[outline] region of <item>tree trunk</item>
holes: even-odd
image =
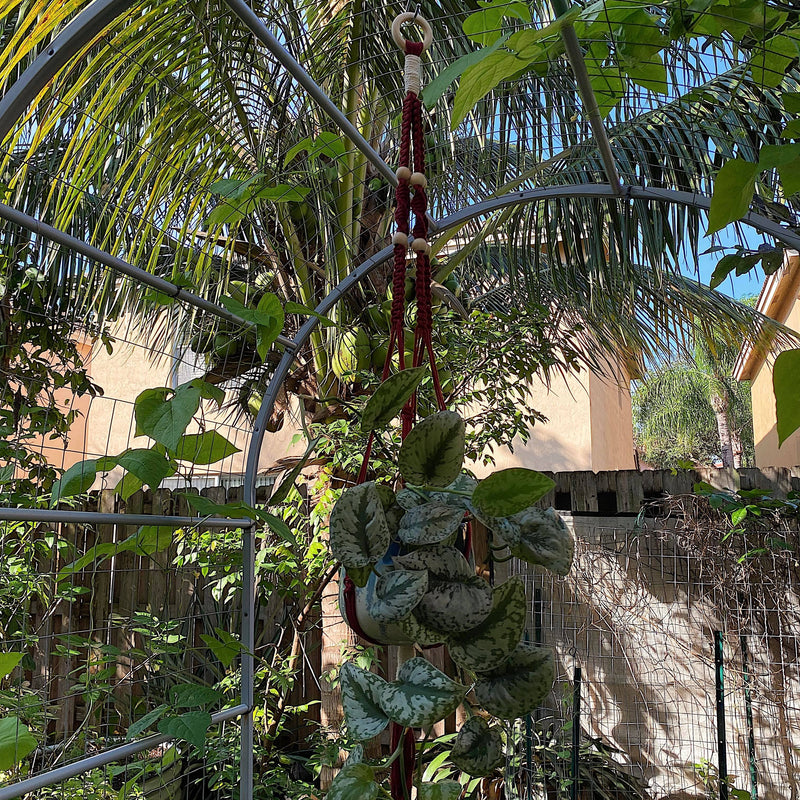
[[[716,419],[721,450],[720,454],[723,462],[723,467],[729,467],[734,466],[734,456],[732,444],[732,440],[731,427],[729,417],[729,406],[727,398],[713,391],[710,400]],[[739,454],[739,465],[741,465],[741,451]]]

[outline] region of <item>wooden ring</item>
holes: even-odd
[[[392,23],[391,30],[393,39],[402,52],[405,52],[405,44],[406,40],[401,31],[401,26],[406,23],[411,22],[419,26],[423,34],[423,53],[431,46],[433,39],[433,32],[430,24],[423,16],[410,11],[399,14]]]

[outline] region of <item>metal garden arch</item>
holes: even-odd
[[[711,198],[690,192],[621,184],[573,30],[568,25],[563,32],[565,47],[601,152],[607,183],[585,183],[512,192],[468,206],[440,220],[430,220],[434,233],[444,233],[505,207],[526,205],[558,197],[586,197],[618,202],[649,200],[708,210]],[[0,102],[0,140],[6,135],[41,90],[78,51],[133,5],[133,0],[96,0],[77,16],[21,76]],[[213,716],[214,723],[241,718],[240,798],[250,800],[253,792],[252,752],[253,742],[253,658],[251,654],[254,632],[254,561],[252,520],[209,518],[203,524],[214,529],[243,528],[242,632],[241,703]],[[244,326],[250,325],[230,311],[1,202],[0,217],[99,263],[116,272],[224,320]],[[226,0],[227,4],[390,184],[397,185],[395,173],[243,0]],[[293,338],[277,337],[284,353],[272,376],[255,421],[247,452],[244,492],[245,503],[255,503],[255,477],[268,421],[280,389],[300,350],[320,323],[316,317],[309,317]],[[38,775],[0,789],[0,800],[10,800],[110,763],[120,761],[170,740],[160,734],[147,736]],[[53,510],[0,508],[0,521],[153,524],[182,527],[198,520],[183,516],[110,514]],[[327,314],[339,300],[392,257],[393,248],[388,246],[355,268],[315,309],[320,314]],[[753,211],[741,221],[794,249],[800,249],[800,235]]]

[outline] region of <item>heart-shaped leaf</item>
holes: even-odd
[[[487,776],[503,763],[504,759],[502,739],[500,732],[497,728],[489,726],[483,718],[474,715],[464,723],[457,736],[451,751],[450,759],[455,766],[473,776]]]
[[[478,485],[478,481],[466,472],[461,472],[452,483],[444,488],[448,491],[435,492],[431,492],[430,497],[431,501],[444,504],[458,507],[468,510],[471,508],[471,497],[467,496],[472,494]]]
[[[126,733],[126,739],[130,740],[135,738],[150,727],[156,722],[169,710],[169,706],[165,704],[161,704],[131,724]]]
[[[496,668],[513,652],[523,635],[527,613],[527,604],[523,582],[520,578],[514,577],[494,589],[492,609],[487,617],[477,626],[470,630],[448,638],[448,648],[453,659],[462,667],[477,672],[483,672]]]
[[[408,483],[415,485],[429,485],[439,487],[447,487],[459,475],[463,461],[465,446],[465,425],[463,420],[457,413],[450,411],[441,411],[424,419],[413,428],[403,442],[398,459],[398,467],[401,474]]]
[[[445,780],[434,783],[430,782],[422,783],[418,786],[418,800],[458,800],[461,796],[463,788],[459,782],[452,780]]]
[[[402,543],[413,546],[420,546],[436,544],[444,541],[457,531],[464,517],[464,509],[430,502],[407,511],[401,521],[397,536]]]
[[[469,578],[475,574],[474,569],[469,564],[463,555],[454,547],[446,545],[437,545],[432,547],[421,548],[406,554],[395,556],[393,560],[395,565],[400,568],[414,570],[426,569],[431,577],[442,580],[452,580]]]
[[[428,589],[415,610],[415,616],[423,625],[442,633],[459,633],[473,629],[483,621],[490,613],[493,599],[491,586],[478,575],[471,575],[463,580],[430,580]]]
[[[365,433],[384,428],[401,410],[427,373],[428,369],[427,365],[403,370],[387,378],[376,390],[367,403],[362,414],[361,428]]]
[[[425,647],[441,644],[445,637],[441,634],[424,626],[416,617],[413,611],[410,615],[400,622],[400,627],[404,634],[413,642]]]
[[[380,697],[387,684],[385,680],[376,674],[359,668],[347,661],[342,667],[340,673],[340,681],[344,714],[350,736],[357,740],[367,740],[378,734],[388,725],[389,719],[380,706]]]
[[[390,624],[399,622],[410,614],[413,609],[418,605],[428,588],[428,575],[426,571],[392,570],[381,575],[376,582],[375,593],[368,605],[368,611],[375,621],[381,624]]]
[[[170,703],[177,708],[194,708],[217,702],[221,697],[221,693],[213,688],[196,684],[182,684],[172,687],[169,693]]]
[[[505,540],[514,556],[529,563],[540,565],[562,577],[568,573],[573,560],[574,546],[572,535],[563,520],[552,508],[544,510],[529,508],[512,516],[496,527],[489,521],[486,526],[493,529]]]
[[[522,717],[531,712],[540,705],[552,687],[555,674],[553,653],[550,649],[522,642],[506,661],[496,669],[480,675],[474,689],[477,700],[486,711],[497,717],[508,720]]]
[[[363,579],[364,568],[372,566],[382,558],[390,543],[390,534],[379,494],[374,483],[370,482],[347,489],[338,500],[331,513],[330,522],[330,549],[335,558],[343,564],[358,586],[366,585]]]
[[[555,486],[554,481],[541,473],[526,468],[507,468],[493,473],[479,483],[472,493],[472,504],[482,514],[495,517],[507,517],[531,506]]]
[[[399,670],[397,680],[387,685],[381,695],[381,707],[392,720],[405,727],[426,728],[446,717],[456,709],[466,694],[467,688],[453,681],[423,658],[418,657],[406,661]]]
[[[7,771],[12,769],[24,758],[37,747],[37,742],[26,727],[17,717],[12,716],[0,719],[0,771]]]
[[[187,741],[200,750],[205,746],[206,733],[212,722],[211,715],[205,711],[190,711],[177,716],[166,717],[160,720],[157,727],[160,732],[173,738]]]
[[[0,653],[0,679],[11,673],[15,667],[19,664],[23,657],[23,653],[16,653],[11,652],[7,653]]]
[[[420,491],[404,488],[397,492],[396,501],[404,510],[409,511],[416,507],[424,504],[429,501]]]
[[[369,765],[362,763],[347,764],[341,769],[332,782],[326,796],[326,800],[375,800],[380,792],[380,785],[374,781],[375,775],[374,771]]]

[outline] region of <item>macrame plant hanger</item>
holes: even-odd
[[[398,349],[398,370],[421,366],[427,357],[439,411],[446,408],[432,343],[431,263],[428,237],[425,142],[420,95],[422,80],[422,54],[432,45],[432,30],[428,21],[417,12],[405,12],[395,18],[392,25],[392,37],[405,56],[404,74],[405,86],[397,176],[394,245],[391,318],[387,353],[382,372],[382,380],[386,380],[392,369],[394,350]],[[407,800],[410,796],[415,764],[415,735],[392,721],[390,728],[391,747],[392,753],[399,747],[402,738],[402,755],[391,764],[390,787],[393,800]],[[416,264],[416,297],[417,307],[412,364],[406,365],[404,340],[405,312],[405,289],[409,249]],[[356,612],[355,586],[349,578],[344,579],[345,618],[358,635],[370,641],[358,624]],[[416,391],[401,410],[401,438],[405,439],[413,426],[416,415]],[[362,484],[366,479],[374,437],[370,434],[357,482]],[[406,40],[400,28],[408,22],[418,26],[423,35],[423,42]]]

